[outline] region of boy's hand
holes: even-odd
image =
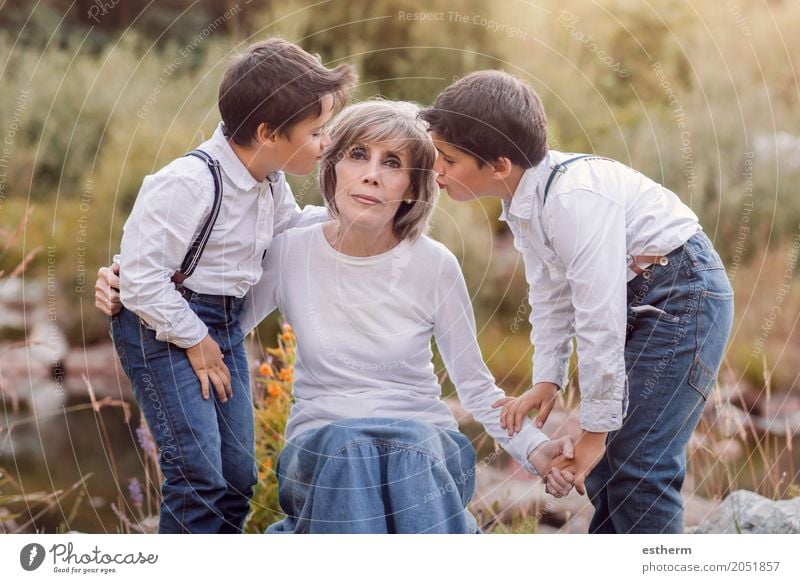
[[[187,356],[193,369],[201,383],[201,387],[203,399],[209,399],[209,380],[214,387],[220,400],[224,403],[232,396],[231,379],[230,372],[224,362],[222,353],[217,343],[207,334],[202,341],[186,350]]]
[[[535,421],[537,428],[542,428],[555,404],[558,388],[557,384],[546,382],[540,382],[518,398],[508,397],[499,400],[493,404],[492,408],[503,407],[500,416],[501,427],[507,429],[510,437],[520,431],[525,417],[533,409],[540,410]]]
[[[561,471],[562,476],[566,470],[573,475],[575,488],[581,495],[585,494],[585,479],[594,468],[601,460],[605,452],[606,432],[592,432],[584,431],[575,445],[573,460],[563,455],[559,456],[553,462],[553,466]]]
[[[572,488],[573,474],[567,471],[563,472],[553,466],[556,459],[572,460],[574,456],[574,446],[571,438],[566,436],[561,438],[545,442],[540,445],[529,455],[528,460],[545,483],[547,492],[558,498],[567,495]]]
[[[209,380],[214,387],[220,399],[224,404],[232,395],[231,378],[229,370],[224,362],[222,353],[218,345],[210,336],[206,336],[200,343],[186,350],[189,361],[200,382],[203,398],[207,400],[210,396],[209,387]],[[95,306],[108,316],[112,316],[118,313],[122,307],[119,290],[120,282],[119,277],[120,265],[114,262],[110,267],[102,267],[98,272],[98,278],[95,285]]]
[[[119,274],[120,267],[117,263],[113,263],[110,267],[101,267],[98,272],[98,278],[95,285],[95,306],[107,316],[112,316],[118,313],[122,307],[119,290],[120,285]]]
[[[549,473],[543,479],[545,486],[545,491],[556,498],[560,498],[566,496],[574,486],[575,477],[569,470],[560,471],[557,467],[552,467]]]

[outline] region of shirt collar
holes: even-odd
[[[246,191],[253,189],[262,183],[254,178],[232,149],[225,134],[224,122],[220,122],[211,138],[207,142],[210,148],[219,162],[224,172],[239,189]],[[267,176],[266,182],[273,183],[277,182],[280,177],[280,172],[274,172]]]
[[[551,164],[551,154],[549,150],[540,163],[524,172],[510,202],[503,200],[500,220],[507,221],[510,214],[522,219],[530,219],[533,214],[534,203],[536,199],[536,194],[539,186],[548,174]]]

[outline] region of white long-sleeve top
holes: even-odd
[[[674,193],[638,172],[618,162],[601,159],[573,162],[552,184],[544,205],[544,189],[554,165],[577,155],[551,151],[541,163],[525,172],[509,203],[504,201],[501,219],[507,222],[514,236],[514,245],[523,255],[531,305],[531,338],[535,351],[533,359],[533,383],[546,381],[565,387],[574,336],[577,341],[581,402],[581,427],[589,431],[604,432],[619,429],[627,410],[627,381],[624,355],[627,315],[627,283],[637,275],[628,268],[628,255],[664,255],[680,246],[701,229],[697,216]]]
[[[121,302],[156,331],[157,338],[187,348],[200,342],[207,334],[207,327],[192,310],[171,281],[213,206],[214,184],[211,172],[205,162],[194,157],[180,157],[154,174],[145,177],[131,213],[124,226],[120,256],[115,258],[121,266]],[[224,125],[220,123],[212,137],[198,147],[220,162],[223,185],[221,209],[201,258],[193,274],[185,280],[184,286],[198,293],[243,297],[262,274],[261,260],[274,235],[290,227],[327,220],[327,212],[325,208],[308,206],[301,212],[282,171],[273,174],[263,181],[256,180],[232,150],[224,134]]]
[[[337,252],[326,240],[321,224],[293,229],[274,239],[264,262],[264,275],[245,298],[245,309],[240,321],[243,332],[248,333],[259,321],[278,307],[298,338],[293,392],[295,399],[287,422],[286,439],[344,418],[375,417],[413,419],[456,430],[458,425],[448,406],[440,399],[441,390],[432,361],[431,339],[434,339],[462,404],[496,441],[531,472],[527,456],[548,438],[527,420],[521,432],[512,438],[500,427],[500,409],[491,409],[491,404],[504,395],[484,363],[476,338],[476,327],[470,299],[457,259],[443,245],[425,236],[412,243],[405,241],[385,253],[369,257],[354,257]]]

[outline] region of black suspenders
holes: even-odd
[[[193,273],[200,259],[220,211],[223,191],[223,182],[219,162],[201,149],[196,149],[189,152],[184,156],[192,156],[203,160],[208,166],[214,181],[214,199],[211,211],[205,221],[199,233],[191,245],[181,265],[180,270],[173,275],[172,281],[179,285]]]
[[[543,198],[543,204],[546,203],[548,193],[551,186],[555,179],[566,171],[567,166],[574,162],[579,160],[598,159],[613,161],[612,159],[600,156],[589,154],[584,154],[566,160],[553,166],[553,169],[550,174],[545,186]]]

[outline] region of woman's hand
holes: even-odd
[[[553,383],[541,382],[536,384],[533,388],[517,398],[507,397],[499,400],[493,404],[492,408],[502,407],[500,418],[501,427],[508,430],[509,437],[521,430],[524,419],[529,412],[535,409],[539,411],[535,421],[537,427],[542,428],[548,417],[556,401],[558,386]]]
[[[98,272],[98,278],[95,285],[95,306],[101,311],[108,316],[116,315],[120,311],[122,307],[119,290],[120,285],[119,274],[120,267],[117,263],[113,263],[110,267],[101,267]]]
[[[544,481],[547,492],[558,498],[566,496],[572,488],[574,477],[570,471],[562,471],[553,465],[556,459],[572,460],[574,455],[574,448],[572,439],[567,436],[561,438],[545,442],[540,445],[529,455],[528,460]]]

